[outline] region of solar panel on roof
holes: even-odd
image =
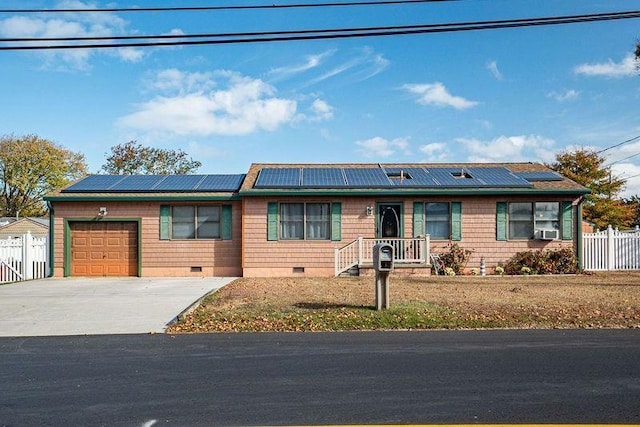
[[[240,187],[245,177],[244,173],[237,175],[208,175],[193,189],[196,191],[237,191]]]
[[[156,184],[153,188],[153,190],[160,191],[187,191],[194,190],[196,187],[205,177],[201,175],[170,175],[160,182]]]
[[[266,168],[261,170],[254,186],[256,188],[292,188],[299,187],[301,182],[300,177],[300,168]]]
[[[486,186],[497,187],[531,187],[530,183],[514,174],[506,168],[502,167],[476,167],[467,169],[471,175],[476,177],[484,182]]]
[[[510,172],[507,168],[501,167],[485,167],[455,168],[448,167],[444,168],[424,168],[434,179],[438,186],[455,188],[458,187],[466,188],[473,187],[507,187],[509,188],[530,187],[530,183]]]
[[[69,193],[77,192],[138,192],[142,193],[165,192],[210,192],[214,191],[233,192],[239,189],[244,179],[245,174],[237,174],[233,175],[129,175],[125,176],[119,175],[96,175],[90,176],[62,191]]]
[[[341,168],[302,168],[302,187],[321,187],[325,188],[329,187],[333,188],[338,187],[346,187],[346,182]]]
[[[514,174],[528,181],[562,181],[563,177],[556,172],[548,171],[535,171],[531,172],[517,172]]]
[[[383,170],[379,168],[344,168],[344,171],[347,182],[347,186],[352,187],[388,187],[392,185],[389,179]]]
[[[124,178],[122,175],[90,175],[61,192],[81,192],[100,191],[104,191]]]
[[[392,183],[397,186],[418,187],[433,187],[437,185],[432,176],[431,176],[422,168],[403,168],[394,167],[385,169],[387,174],[391,179]]]
[[[109,187],[108,191],[121,191],[125,192],[144,191],[148,191],[158,184],[168,176],[165,175],[127,175],[124,179]]]
[[[482,186],[485,184],[476,178],[466,170],[463,168],[424,168],[433,178],[439,186],[450,187],[477,187]]]

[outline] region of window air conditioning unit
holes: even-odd
[[[557,240],[559,237],[559,231],[557,230],[537,230],[537,236],[539,240]]]

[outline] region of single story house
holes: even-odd
[[[285,276],[326,276],[370,273],[372,247],[377,242],[387,242],[395,248],[396,264],[400,271],[411,274],[429,274],[431,255],[444,252],[453,242],[473,252],[467,268],[478,267],[483,258],[488,272],[517,252],[534,249],[570,247],[580,254],[581,204],[588,189],[537,163],[421,164],[253,164],[245,175],[92,175],[46,197],[50,207],[53,276],[239,276],[252,277]]]
[[[20,238],[25,234],[30,233],[34,236],[41,237],[47,236],[49,232],[49,219],[47,218],[28,217],[20,218],[14,218],[4,217],[0,219],[0,239]]]

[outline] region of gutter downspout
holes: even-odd
[[[49,278],[53,277],[54,269],[54,227],[55,217],[53,208],[50,201],[47,201],[47,205],[49,212],[49,269],[48,276]]]
[[[585,199],[584,196],[581,196],[578,201],[577,207],[576,218],[576,233],[577,237],[576,242],[576,253],[579,271],[583,269],[583,244],[582,221],[582,205]]]

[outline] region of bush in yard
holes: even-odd
[[[504,269],[505,273],[510,275],[527,274],[572,274],[578,272],[577,260],[574,251],[570,248],[563,248],[556,250],[542,250],[518,252],[505,263]]]
[[[440,259],[443,263],[446,268],[450,268],[454,273],[454,275],[458,275],[462,273],[468,262],[470,258],[472,251],[461,247],[456,243],[452,243],[454,244],[449,245],[448,252],[445,252],[440,255]]]

